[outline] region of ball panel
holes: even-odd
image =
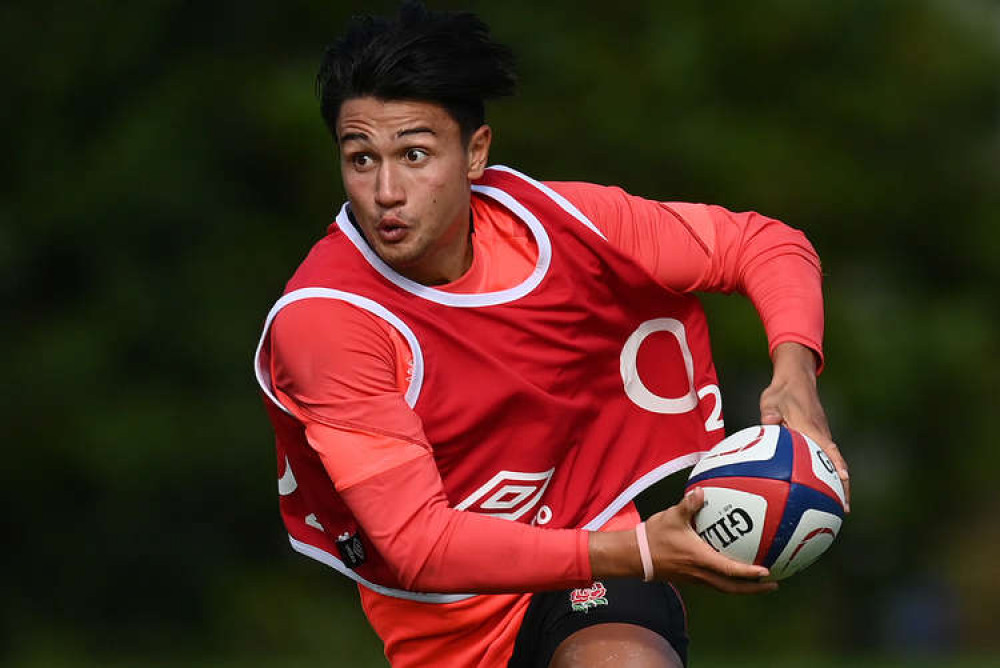
[[[776,443],[773,439],[767,438],[768,434],[765,427],[751,427],[732,434],[719,443],[702,457],[692,470],[690,475],[694,477],[706,472],[725,465],[748,460],[769,460],[773,457]]]
[[[831,460],[823,451],[817,443],[803,434],[791,431],[795,445],[795,460],[791,482],[807,486],[823,493],[839,501],[842,506],[845,502],[845,496],[842,483]]]
[[[812,466],[812,453],[811,442],[807,442],[806,438],[803,434],[796,432],[790,432],[793,444],[794,454],[793,471],[791,481],[800,484],[808,484],[815,479]]]
[[[694,518],[695,529],[711,546],[725,555],[743,562],[760,564],[780,525],[790,487],[783,481],[754,478],[716,478],[692,485],[688,489],[700,488],[704,490],[706,503]]]
[[[812,462],[813,474],[820,484],[826,487],[828,492],[836,496],[842,506],[846,505],[846,497],[843,483],[840,478],[832,461],[819,446],[807,438],[811,445],[812,449]]]
[[[793,449],[791,434],[788,430],[775,425],[746,428],[723,440],[707,453],[692,470],[689,481],[693,483],[701,480],[718,477],[751,477],[790,480],[792,475]]]
[[[843,519],[836,515],[818,510],[808,509],[804,513],[787,543],[770,568],[769,580],[778,580],[786,578],[804,569],[818,559],[831,545],[839,532]]]
[[[706,487],[704,491],[706,501],[705,505],[695,518],[695,529],[701,537],[719,552],[744,563],[753,563],[759,550],[767,507],[767,500],[759,495],[737,490],[714,487]]]
[[[787,499],[777,532],[775,534],[762,564],[770,568],[777,562],[780,556],[793,539],[802,524],[802,519],[806,513],[814,510],[840,518],[843,518],[843,508],[838,501],[824,493],[805,485],[791,484]]]

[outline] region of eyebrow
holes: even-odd
[[[397,138],[409,135],[425,133],[428,133],[432,135],[436,135],[436,133],[432,128],[426,127],[421,126],[421,127],[406,129],[399,131],[396,135]]]
[[[339,138],[339,142],[342,144],[346,142],[354,140],[359,141],[364,141],[368,139],[368,137],[365,133],[359,132],[351,132],[343,135]]]
[[[419,126],[419,127],[403,129],[396,133],[395,138],[399,138],[410,135],[426,133],[436,136],[436,132],[429,127]],[[341,144],[351,141],[368,141],[369,137],[366,133],[360,132],[352,132],[344,134],[340,138]]]

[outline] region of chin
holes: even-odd
[[[384,246],[379,248],[379,254],[383,260],[399,273],[405,273],[408,267],[415,263],[419,256],[419,254],[404,248],[398,248],[394,246]]]

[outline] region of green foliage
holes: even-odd
[[[353,7],[319,1],[194,3],[159,0],[141,3],[6,3],[0,10],[7,104],[0,105],[8,169],[0,191],[0,274],[7,375],[3,393],[8,464],[0,469],[4,492],[7,577],[0,614],[0,645],[15,665],[73,665],[140,655],[197,664],[197,656],[355,656],[350,665],[380,665],[378,642],[364,624],[354,591],[325,570],[288,553],[276,507],[271,439],[249,367],[262,317],[300,257],[325,228],[342,196],[335,155],[313,98],[313,76],[323,47],[353,11],[391,9],[391,1]],[[998,508],[992,475],[999,461],[988,421],[996,413],[1000,223],[1000,95],[997,3],[887,0],[718,2],[469,2],[520,57],[521,94],[490,109],[497,137],[494,159],[543,178],[614,183],[653,198],[710,202],[767,213],[805,230],[825,259],[828,367],[821,382],[836,437],[852,466],[855,511],[830,555],[772,597],[748,600],[689,590],[696,654],[735,640],[752,653],[905,652],[908,596],[939,584],[947,648],[996,651]],[[730,428],[751,423],[769,368],[752,309],[733,297],[708,300]],[[755,633],[745,619],[769,619],[781,633]],[[669,504],[677,491],[667,485],[642,503]]]

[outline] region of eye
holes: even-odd
[[[357,153],[350,156],[350,163],[357,169],[365,169],[369,167],[374,163],[370,155],[365,153]]]
[[[405,151],[404,156],[407,162],[414,163],[418,163],[423,161],[429,156],[428,152],[423,149],[417,148],[410,148]]]

